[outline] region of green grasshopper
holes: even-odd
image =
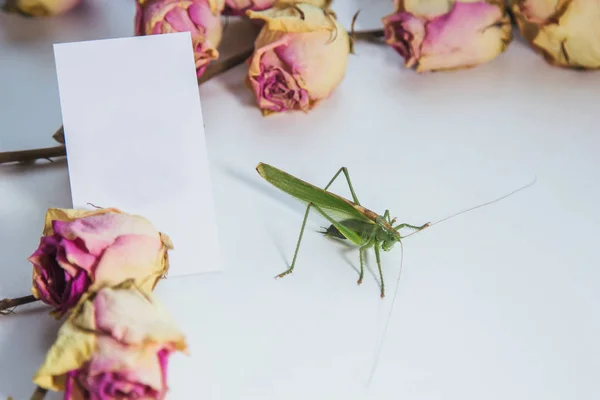
[[[281,278],[293,272],[310,209],[313,208],[332,224],[325,231],[321,232],[327,236],[349,241],[359,247],[359,254],[360,268],[358,284],[362,283],[364,272],[363,255],[366,250],[373,248],[375,253],[379,274],[381,294],[382,299],[385,295],[385,285],[381,265],[380,252],[390,250],[403,239],[428,227],[463,213],[498,201],[532,185],[535,181],[508,194],[497,199],[460,212],[433,223],[429,222],[419,226],[406,223],[402,223],[395,226],[396,218],[391,218],[387,208],[382,216],[362,206],[357,197],[353,187],[346,167],[340,168],[326,186],[322,189],[293,176],[268,164],[259,163],[256,168],[257,172],[267,181],[276,187],[307,204],[306,210],[291,265],[287,270],[275,277]],[[327,190],[342,172],[345,176],[353,201],[344,198]],[[402,237],[400,230],[404,228],[409,228],[414,231]]]
[[[270,183],[287,193],[308,204],[306,210],[291,266],[276,277],[281,278],[291,273],[294,269],[309,212],[312,207],[330,222],[331,226],[323,233],[327,236],[350,241],[359,248],[360,270],[358,284],[362,283],[364,272],[363,253],[370,248],[374,248],[380,279],[381,297],[385,297],[385,285],[381,267],[380,250],[389,251],[404,238],[398,231],[403,228],[409,228],[419,231],[428,227],[429,223],[418,226],[405,223],[393,226],[397,218],[391,219],[389,210],[385,210],[382,216],[362,206],[357,197],[353,187],[346,167],[340,168],[324,189],[319,188],[272,166],[260,162],[256,168],[259,174]],[[343,172],[349,187],[353,201],[348,200],[327,190]]]

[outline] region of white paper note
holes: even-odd
[[[205,143],[203,121],[199,96],[190,33],[184,33],[58,44],[54,48],[73,202],[74,208],[90,208],[89,203],[102,207],[113,207],[146,217],[161,231],[170,236],[176,248],[170,252],[170,277],[219,270],[220,260],[216,221]]]

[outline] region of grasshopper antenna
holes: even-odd
[[[400,264],[400,268],[396,282],[396,284],[392,301],[381,337],[379,342],[375,353],[374,360],[367,383],[367,388],[369,387],[376,372],[383,347],[384,341],[389,325],[393,311],[397,296],[402,272],[403,261],[404,251],[403,244],[400,240],[401,255]]]
[[[388,329],[399,289],[400,280],[402,272],[404,250],[402,241],[400,241],[401,253],[400,270],[397,279],[391,306],[390,307],[383,331],[375,353],[373,366],[372,367],[367,384],[367,388],[369,387],[376,372],[383,347],[384,342]],[[474,210],[500,201],[530,187],[535,184],[537,180],[537,175],[531,182],[500,197],[490,201],[463,210],[429,224],[427,227],[433,226],[460,215]],[[423,230],[421,229],[403,237],[403,239]]]
[[[446,217],[432,223],[428,224],[427,228],[436,225],[465,213],[472,211],[476,209],[490,205],[500,201],[532,186],[537,182],[537,175],[531,182],[500,197],[490,201],[480,204],[458,212]],[[402,238],[403,239],[413,235],[421,231],[421,230],[410,233]]]

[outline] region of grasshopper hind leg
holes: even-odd
[[[296,247],[291,265],[287,270],[277,275],[276,278],[281,278],[293,272],[295,265],[300,246],[303,235],[305,229],[306,223],[311,206],[312,208],[312,203],[308,203],[302,224],[301,230],[299,235]]]
[[[309,202],[305,213],[293,258],[291,265],[287,270],[276,276],[276,278],[281,278],[293,272],[305,228],[308,215],[311,207],[315,205]],[[328,189],[342,172],[344,174],[354,202],[360,204],[353,187],[350,178],[348,171],[346,167],[341,167],[325,187],[324,190]],[[321,232],[328,236],[336,237],[342,239],[347,239],[336,226],[332,224],[325,232]],[[327,216],[317,206],[316,208],[322,215]]]

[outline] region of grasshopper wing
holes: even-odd
[[[263,178],[276,187],[301,201],[305,203],[312,203],[319,212],[337,228],[345,236],[353,242],[359,244],[361,241],[360,235],[347,227],[342,225],[340,221],[349,220],[357,220],[367,224],[373,224],[377,215],[371,211],[348,200],[342,197],[317,187],[293,176],[268,164],[260,163],[256,168],[258,172]]]

